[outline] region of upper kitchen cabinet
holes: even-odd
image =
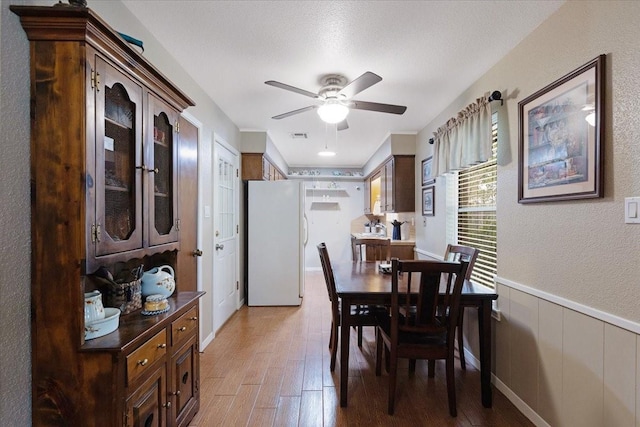
[[[364,214],[372,214],[404,212],[415,212],[415,155],[393,155],[365,179],[365,195]],[[378,199],[380,200],[380,213],[374,208]]]
[[[242,180],[260,180],[271,181],[287,179],[286,175],[279,168],[273,164],[265,154],[261,153],[242,153]]]

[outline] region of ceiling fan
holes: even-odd
[[[311,110],[317,109],[322,120],[328,123],[337,123],[337,130],[344,130],[348,128],[346,117],[351,109],[374,111],[402,115],[406,110],[406,106],[360,101],[351,98],[382,80],[382,78],[374,73],[368,71],[349,83],[343,75],[333,74],[323,76],[320,81],[323,86],[317,94],[312,92],[272,80],[264,82],[265,84],[294,92],[321,101],[320,105],[312,105],[271,117],[275,119],[280,119]]]

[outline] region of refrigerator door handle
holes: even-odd
[[[306,214],[303,214],[303,222],[304,238],[303,243],[305,247],[308,241],[308,222]]]

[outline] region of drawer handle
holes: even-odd
[[[149,361],[148,360],[146,357],[145,359],[137,361],[138,365],[143,366],[147,365]]]
[[[171,402],[168,402],[162,406],[166,407],[164,408],[170,408],[171,406]]]
[[[177,330],[180,331],[186,331],[187,329],[187,327],[185,326],[181,327]]]
[[[195,317],[191,317],[190,320],[194,321],[198,320],[198,317],[194,316]]]
[[[158,348],[162,348],[162,349],[166,348],[166,344],[164,343],[161,344],[160,345],[159,343]]]

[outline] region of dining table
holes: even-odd
[[[376,305],[391,306],[391,274],[381,271],[379,261],[375,262],[337,262],[333,266],[337,294],[341,301],[340,352],[340,407],[347,407],[348,386],[350,330],[353,324],[350,307],[361,305]],[[491,317],[492,309],[492,302],[498,298],[496,290],[469,280],[465,280],[462,291],[460,301],[461,307],[477,307],[478,315],[479,351],[481,386],[481,401],[483,406],[488,408],[492,406],[491,371],[492,327]],[[403,291],[402,287],[399,283],[399,291]]]

